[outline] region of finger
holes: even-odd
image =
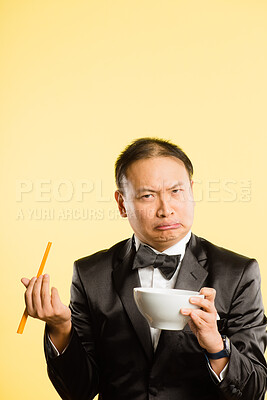
[[[42,307],[46,315],[52,314],[51,313],[52,309],[51,302],[51,297],[49,292],[50,278],[48,274],[45,274],[43,277],[41,288],[41,301]]]
[[[208,300],[212,302],[214,302],[216,295],[216,290],[213,288],[204,287],[200,290],[200,294],[204,295],[204,297]]]
[[[21,280],[21,281],[26,288],[28,287],[30,280],[27,278],[23,277]]]
[[[37,278],[35,277],[33,277],[30,281],[28,285],[27,289],[25,293],[25,300],[27,311],[29,315],[33,316],[34,312],[33,305],[32,297],[32,293],[33,287],[35,283]]]
[[[38,277],[33,287],[32,295],[33,303],[33,308],[37,317],[42,318],[43,316],[43,312],[41,298],[41,289],[43,277],[42,275]]]
[[[181,308],[181,313],[184,315],[191,317],[192,320],[198,322],[199,320],[200,319],[207,324],[210,323],[212,323],[214,320],[213,314],[208,313],[200,309],[196,310],[197,309],[191,309],[183,308],[182,310]]]
[[[209,300],[205,298],[205,299],[198,297],[191,297],[189,300],[191,304],[193,304],[202,308],[207,312],[211,313],[215,313],[216,311],[214,304],[214,302],[212,302]]]
[[[217,320],[215,319],[213,314],[210,314],[200,309],[196,310],[192,310],[191,314],[190,315],[191,319],[195,322],[195,321],[199,321],[201,320],[207,324],[213,323],[213,322]]]
[[[200,310],[193,310],[190,315],[191,319],[198,330],[208,327],[211,322],[210,320],[206,318],[207,315],[208,314]]]
[[[186,315],[190,315],[190,314],[192,311],[192,309],[182,308],[181,307],[180,312],[181,314]]]

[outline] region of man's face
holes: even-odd
[[[124,179],[123,186],[123,193],[116,191],[115,196],[122,217],[127,217],[132,228],[138,238],[143,242],[151,246],[159,251],[163,251],[181,240],[188,232],[192,226],[194,213],[194,203],[191,183],[187,171],[182,161],[174,157],[155,157],[136,161],[127,168],[127,178]]]

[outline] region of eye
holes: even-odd
[[[152,194],[146,194],[141,197],[147,199],[152,197]]]
[[[180,192],[181,191],[180,187],[179,189],[174,189],[171,191],[175,194]]]

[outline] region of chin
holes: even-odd
[[[180,240],[178,236],[172,235],[173,236],[165,235],[161,235],[159,236],[154,240],[160,242],[178,241]]]
[[[161,234],[157,235],[154,240],[160,242],[170,242],[171,244],[171,245],[176,243],[178,242],[185,237],[188,232],[183,230],[182,232],[180,231],[175,234],[170,232],[165,232],[165,234]]]

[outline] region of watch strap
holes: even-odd
[[[211,359],[220,359],[225,357],[229,357],[230,355],[230,341],[228,337],[224,335],[222,335],[222,339],[224,344],[224,349],[216,353],[210,353],[206,351],[205,352],[208,358]]]

